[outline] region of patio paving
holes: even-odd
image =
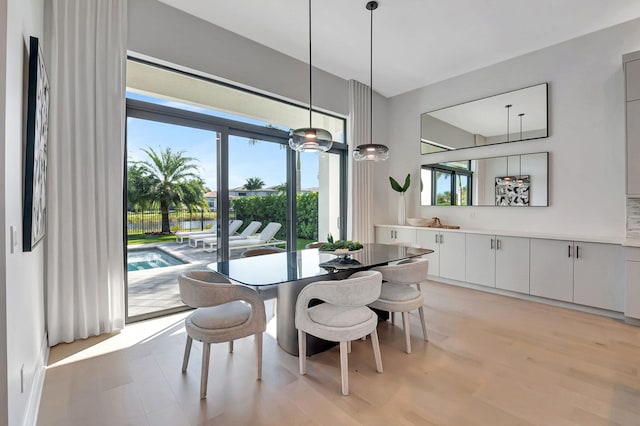
[[[188,245],[186,241],[184,243],[168,242],[134,245],[127,247],[131,249],[158,248],[185,262],[186,264],[128,272],[128,316],[133,317],[154,312],[183,306],[179,293],[177,278],[180,273],[191,270],[206,269],[206,265],[217,260],[217,254],[204,251],[201,247],[195,248]],[[231,258],[240,257],[243,249],[231,250]]]

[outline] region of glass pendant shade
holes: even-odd
[[[291,131],[290,134],[289,145],[291,149],[302,152],[325,152],[331,149],[332,145],[332,134],[326,130],[317,128],[300,128]]]
[[[379,144],[364,144],[356,147],[353,152],[353,156],[356,161],[386,161],[389,157],[389,150],[387,146]]]

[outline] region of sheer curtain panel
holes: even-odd
[[[124,326],[123,196],[124,110],[127,10],[127,0],[47,0],[46,37],[50,49],[49,73],[51,88],[47,225],[48,230],[46,255],[48,336],[50,346],[120,329]]]
[[[372,165],[370,161],[355,162],[350,154],[352,169],[352,240],[364,243],[374,243],[372,210],[373,188],[372,177]],[[349,80],[349,86],[350,150],[351,155],[354,147],[363,144],[370,143],[370,94],[368,86],[354,80]]]

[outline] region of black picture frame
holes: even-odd
[[[23,252],[29,252],[43,239],[46,229],[46,187],[47,153],[48,121],[50,86],[38,38],[30,37],[27,103],[27,115],[23,206]]]

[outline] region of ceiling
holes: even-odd
[[[640,17],[640,0],[381,0],[373,18],[373,89],[385,96],[389,97],[611,26]],[[165,3],[288,55],[308,63],[308,1],[299,0],[159,0]],[[369,85],[370,12],[365,8],[366,0],[316,0],[312,5],[313,66],[346,79],[355,79]]]

